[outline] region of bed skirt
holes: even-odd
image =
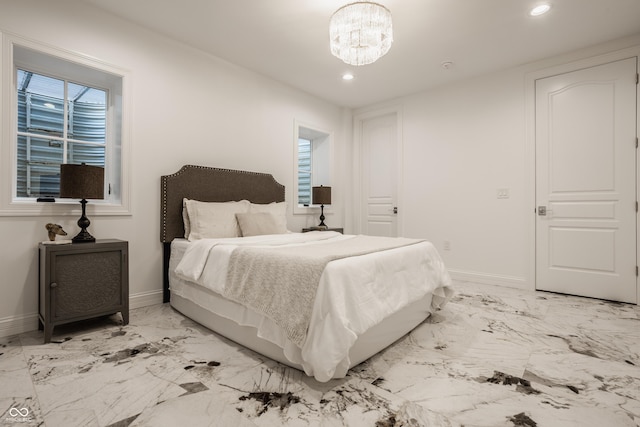
[[[285,356],[283,348],[269,341],[258,336],[258,331],[256,327],[245,325],[241,325],[233,321],[197,304],[193,301],[172,293],[171,306],[187,317],[215,332],[243,346],[288,366],[298,369],[303,370],[302,366],[290,360]],[[411,304],[404,309],[388,317],[361,335],[349,352],[350,364],[349,369],[361,363],[390,345],[405,335],[430,316],[429,310],[432,294],[427,294],[424,298]],[[197,289],[199,291],[207,293],[209,298],[219,299],[224,304],[237,304],[206,290]],[[342,378],[343,374],[336,373],[335,378]]]

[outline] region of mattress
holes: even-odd
[[[216,286],[204,286],[175,273],[176,268],[192,243],[182,239],[175,239],[172,244],[169,272],[172,306],[187,316],[220,334],[259,353],[285,364],[305,371],[309,375],[321,381],[344,377],[349,369],[365,360],[400,338],[429,316],[433,309],[432,304],[433,292],[428,292],[407,304],[400,310],[395,311],[357,333],[354,342],[346,344],[338,343],[335,348],[338,353],[347,345],[348,354],[335,356],[334,361],[329,364],[325,361],[332,358],[320,353],[328,346],[321,338],[317,345],[309,344],[305,351],[288,339],[286,333],[270,319],[244,306],[223,297],[220,293],[215,291]],[[448,277],[445,272],[436,288],[440,299],[444,295]],[[330,330],[319,325],[317,337],[334,337]],[[340,271],[341,263],[349,263],[348,259],[332,261],[327,267]]]
[[[173,294],[171,300],[172,307],[192,320],[231,340],[273,360],[302,371],[306,371],[302,364],[301,350],[290,341],[277,344],[259,334],[259,326],[252,322],[232,320],[233,317],[254,318],[259,325],[261,316],[242,306],[197,285],[185,284],[185,294]],[[432,295],[430,294],[410,305],[371,328],[359,337],[349,351],[349,363],[344,370],[335,370],[329,379],[343,378],[348,370],[375,355],[405,335],[426,319],[431,313],[424,308],[430,306]],[[229,315],[229,306],[234,306],[244,314],[237,316]],[[224,311],[227,316],[219,314]],[[209,301],[208,305],[202,301]],[[277,333],[284,335],[283,331]]]

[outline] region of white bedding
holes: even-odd
[[[349,350],[359,336],[390,315],[423,298],[428,294],[433,294],[430,310],[435,310],[445,303],[450,295],[450,278],[437,251],[430,242],[420,242],[413,245],[332,261],[327,265],[321,277],[312,311],[307,337],[301,348],[297,348],[273,322],[266,318],[242,319],[242,316],[259,316],[250,310],[244,313],[231,309],[221,315],[242,324],[257,326],[259,336],[283,348],[284,354],[292,363],[302,366],[306,373],[320,381],[327,381],[333,377],[345,376],[350,365]],[[236,247],[248,245],[263,247],[275,246],[316,245],[326,242],[349,239],[354,237],[334,232],[313,232],[221,239],[208,239],[192,242],[172,242],[172,265],[174,254],[184,253],[174,272],[181,279],[195,283],[221,295],[224,289],[228,262],[232,252]],[[171,284],[171,292],[188,298],[188,289],[174,280]]]

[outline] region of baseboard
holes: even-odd
[[[512,288],[524,290],[534,290],[534,288],[529,284],[525,278],[484,273],[464,271],[461,271],[453,269],[448,269],[449,273],[452,279],[457,281],[478,283]]]
[[[20,316],[10,316],[0,320],[0,337],[6,337],[16,335],[35,330],[38,328],[38,313],[33,313]],[[163,299],[162,289],[157,291],[143,292],[131,295],[129,299],[130,309],[134,309],[157,304],[161,304]]]
[[[156,291],[151,291],[138,293],[130,296],[129,302],[130,310],[147,306],[159,304],[162,304],[163,300],[163,290],[158,290]]]
[[[38,329],[38,313],[34,313],[20,316],[11,316],[0,319],[0,337],[7,337]]]

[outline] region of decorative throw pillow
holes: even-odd
[[[251,203],[249,211],[251,213],[268,213],[273,215],[278,224],[278,226],[286,230],[287,230],[286,207],[286,202],[273,202],[268,204],[259,204]]]
[[[283,234],[287,232],[286,228],[276,216],[270,213],[263,212],[261,213],[237,213],[236,217],[243,237],[272,234]]]

